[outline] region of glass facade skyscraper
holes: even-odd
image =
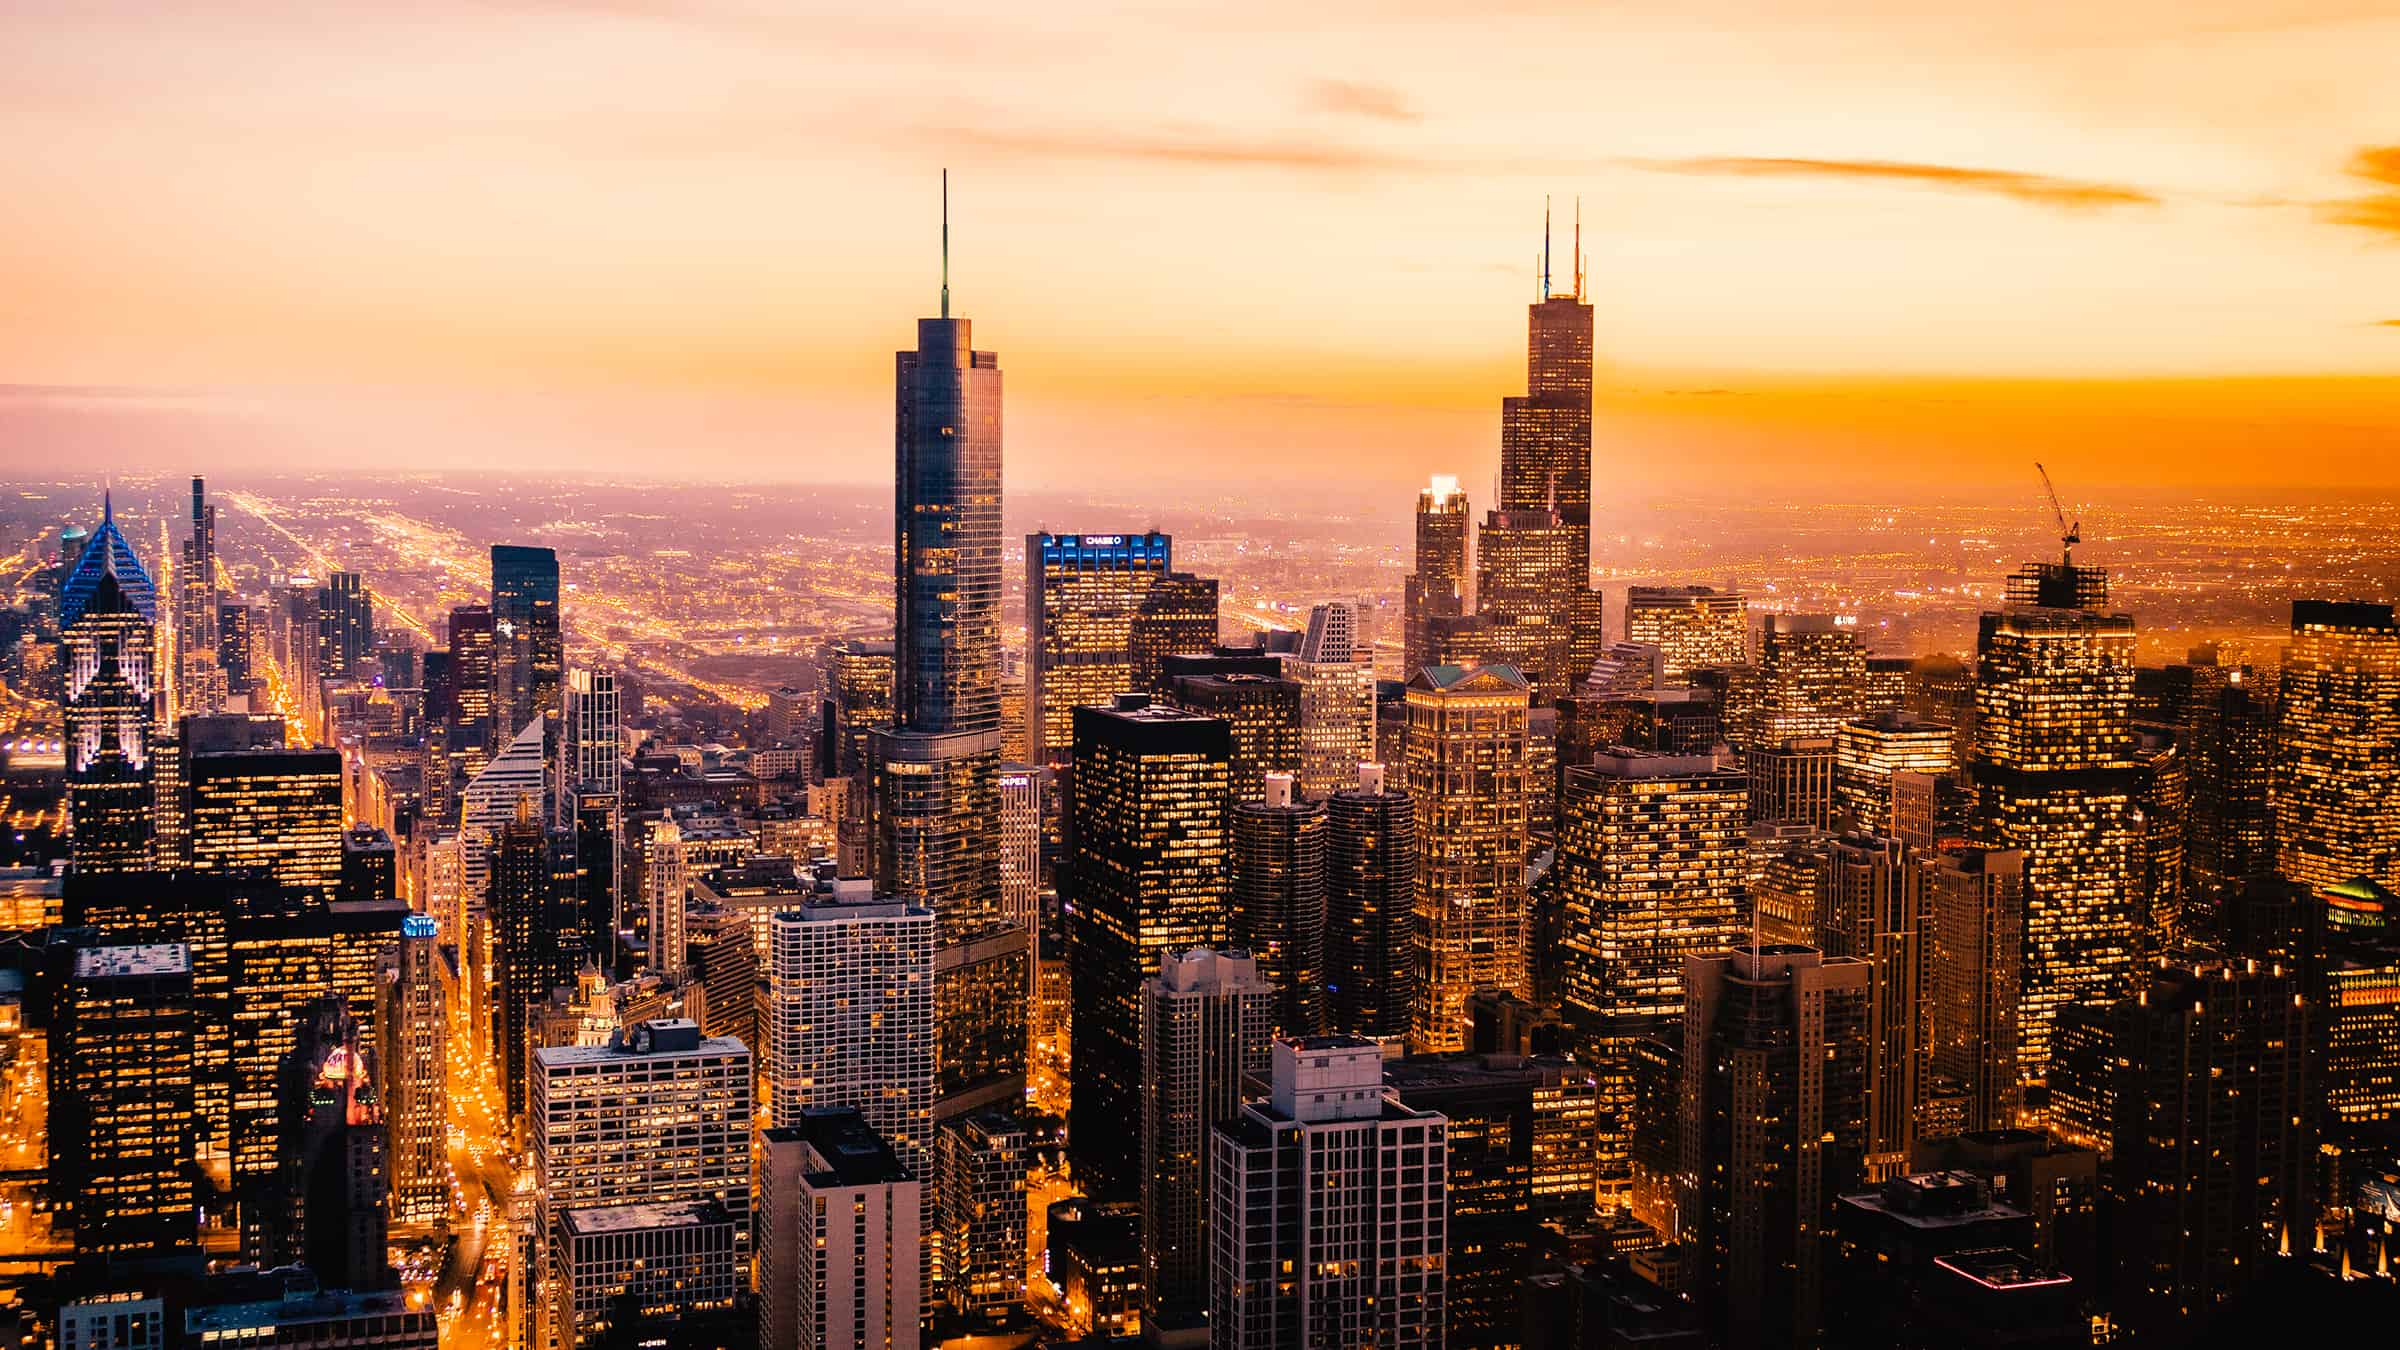
[[[1113,534],[1036,533],[1026,536],[1027,692],[1027,748],[1032,763],[1064,759],[1072,747],[1072,708],[1107,703],[1117,693],[1134,691],[1132,637],[1135,621],[1160,578],[1172,573],[1172,538],[1151,531]]]
[[[1409,1036],[1410,1047],[1420,1053],[1465,1049],[1467,996],[1482,988],[1521,993],[1525,984],[1526,858],[1532,768],[1528,753],[1529,689],[1525,678],[1510,666],[1431,666],[1418,671],[1408,683],[1407,788],[1416,805],[1416,836],[1421,842],[1417,880],[1417,1000]]]
[[[548,718],[556,714],[563,672],[563,641],[559,611],[560,575],[555,551],[547,548],[495,544],[491,550],[493,645],[492,712],[500,721],[494,740],[505,744],[536,718]]]
[[[2274,796],[2281,876],[2315,889],[2363,877],[2389,885],[2400,884],[2400,629],[2390,605],[2303,600],[2292,605],[2292,642],[2283,666],[2280,741]]]

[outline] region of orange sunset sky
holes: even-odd
[[[1598,477],[1626,491],[1980,496],[2018,492],[2037,454],[2081,493],[2392,492],[2400,465],[2400,4],[2313,0],[2020,0],[2006,5],[1817,0],[1421,3],[813,4],[735,0],[0,0],[0,466],[12,471],[293,467],[528,468],[857,482],[888,478],[891,354],[936,302],[938,170],[952,169],[955,302],[1005,367],[1011,488],[1193,479],[1411,485],[1433,470],[1489,481],[1500,396],[1517,389],[1545,193],[1557,212],[1555,285],[1569,285],[1568,219],[1580,193],[1600,359]]]

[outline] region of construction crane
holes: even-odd
[[[2035,465],[2043,483],[2059,527],[2062,546],[2062,565],[2072,567],[2071,553],[2073,546],[2080,543],[2080,520],[2070,523],[2050,477],[2042,463],[2037,460]]]

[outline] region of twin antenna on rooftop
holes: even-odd
[[[1539,299],[1545,301],[1552,297],[1551,274],[1551,201],[1546,195],[1544,214],[1544,239],[1539,261]],[[1573,283],[1572,298],[1579,302],[1584,299],[1585,259],[1580,243],[1580,195],[1575,200],[1574,228]]]

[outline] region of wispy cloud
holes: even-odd
[[[2063,209],[2082,210],[2161,205],[2163,199],[2155,192],[2128,184],[2067,178],[2008,170],[1901,161],[1780,157],[1724,156],[1626,161],[1634,167],[1669,173],[1739,177],[1798,177],[1880,182],[2000,196],[2030,204]]]
[[[1305,91],[1304,105],[1317,112],[1394,122],[1414,123],[1422,120],[1418,111],[1401,91],[1386,85],[1338,79],[1325,78],[1311,81]]]
[[[2363,147],[2354,153],[2345,170],[2353,177],[2375,186],[2376,190],[2360,196],[2329,201],[2320,207],[2322,217],[2332,223],[2366,229],[2400,242],[2400,145]]]
[[[2376,326],[2398,329],[2400,329],[2400,318],[2377,321]]]
[[[937,134],[945,144],[965,144],[1001,155],[1222,168],[1258,168],[1321,173],[1420,172],[1449,166],[1411,155],[1326,141],[1290,139],[1250,139],[1209,134],[1093,132],[944,127]]]

